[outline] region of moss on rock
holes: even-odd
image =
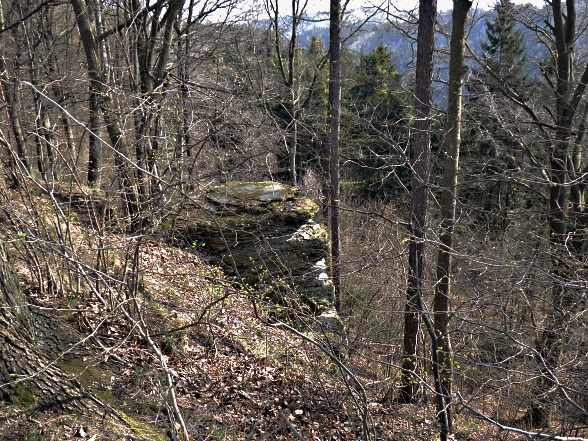
[[[235,182],[211,187],[206,195],[210,210],[210,219],[186,219],[180,229],[181,236],[191,244],[197,243],[199,248],[207,250],[225,264],[228,272],[232,272],[246,285],[257,291],[260,297],[274,303],[276,311],[289,310],[301,315],[309,314],[317,318],[320,328],[332,334],[344,333],[342,324],[334,312],[334,289],[327,276],[325,260],[329,254],[329,241],[326,229],[311,219],[318,211],[317,204],[301,195],[299,189],[275,182]]]
[[[262,182],[234,182],[212,186],[207,193],[207,198],[216,203],[222,205],[230,205],[239,207],[243,207],[268,204],[272,202],[282,202],[299,197],[299,191],[297,188],[285,185],[277,182],[264,181]]]

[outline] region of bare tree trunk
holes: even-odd
[[[3,32],[0,32],[0,75],[2,79],[2,92],[7,105],[6,109],[15,141],[16,145],[16,152],[9,152],[16,157],[14,158],[19,160],[26,170],[31,170],[27,156],[27,144],[22,129],[20,119],[18,112],[20,101],[18,98],[17,80],[14,78],[10,78],[6,69],[6,63],[3,51]],[[4,19],[2,9],[0,3],[0,29],[4,29]],[[13,175],[17,176],[16,170],[13,170]],[[15,167],[15,161],[11,161]]]
[[[131,222],[135,222],[139,214],[139,206],[137,198],[135,180],[132,178],[133,174],[128,159],[128,147],[117,116],[112,110],[112,101],[105,81],[103,68],[101,64],[100,54],[94,25],[90,19],[89,12],[85,0],[71,0],[74,10],[81,39],[86,55],[90,80],[90,86],[96,93],[99,105],[112,146],[115,151],[114,157],[118,178],[118,182],[127,214]]]
[[[101,137],[102,133],[101,124],[102,123],[98,92],[92,85],[90,85],[89,108],[90,117],[88,126],[90,130],[89,136],[88,155],[88,164],[87,179],[90,186],[96,187],[100,186],[103,156],[102,152],[103,150]],[[94,19],[97,35],[103,33],[102,16],[102,0],[91,0],[89,6],[91,6],[89,15]],[[99,56],[101,64],[102,76],[106,82],[109,76],[108,67],[108,59],[106,51],[106,42],[103,40],[98,43]]]
[[[157,184],[158,172],[155,161],[158,155],[159,144],[157,140],[160,134],[159,120],[160,105],[156,100],[155,90],[163,91],[174,34],[174,25],[183,8],[184,0],[171,0],[166,11],[160,6],[156,11],[152,11],[154,18],[150,29],[147,24],[140,21],[132,26],[133,69],[140,82],[133,84],[136,92],[137,108],[135,122],[135,153],[138,166],[136,170],[139,201],[144,212],[155,208],[151,199]],[[134,224],[133,230],[137,230],[146,226],[148,222],[147,217],[143,217]],[[133,1],[131,13],[137,13],[141,6],[141,2]],[[163,13],[161,19],[157,18],[159,13]]]
[[[434,56],[434,28],[437,12],[437,0],[420,0],[417,45],[415,108],[415,116],[413,128],[411,157],[412,171],[412,185],[410,215],[409,275],[404,325],[404,353],[403,357],[400,402],[409,403],[415,400],[419,385],[417,351],[420,320],[422,291],[424,279],[424,255],[426,235],[428,198],[428,188],[430,168],[430,136],[432,105],[433,62]]]
[[[59,106],[59,118],[65,139],[65,143],[67,147],[67,151],[62,153],[62,157],[70,159],[72,168],[75,172],[76,144],[74,139],[73,130],[69,118],[68,113],[65,109],[66,103],[66,94],[61,84],[57,67],[59,62],[56,53],[52,49],[55,42],[54,30],[55,20],[55,7],[44,8],[40,13],[43,22],[42,39],[44,44],[44,48],[47,54],[46,65],[47,78],[51,85],[51,89],[54,97]]]
[[[440,401],[438,412],[446,412],[448,424],[452,424],[450,401],[452,390],[452,353],[450,336],[448,332],[448,325],[450,314],[451,251],[453,244],[453,236],[455,223],[459,156],[460,152],[462,109],[462,94],[464,66],[465,33],[467,16],[473,0],[454,0],[453,6],[452,29],[450,48],[448,104],[444,141],[442,152],[444,156],[443,187],[440,201],[442,220],[439,238],[440,242],[437,265],[437,282],[435,286],[434,309],[434,324],[438,347],[437,352],[440,375],[440,388],[444,396]]]
[[[329,100],[330,150],[329,154],[330,160],[330,223],[329,227],[331,232],[331,275],[335,290],[335,305],[337,312],[341,312],[342,308],[341,275],[341,258],[339,209],[340,197],[340,173],[339,160],[340,148],[339,144],[340,138],[341,86],[341,4],[340,0],[330,0],[330,59]]]
[[[524,418],[532,427],[550,427],[553,404],[550,396],[556,388],[557,380],[555,376],[560,364],[563,347],[568,332],[567,326],[579,302],[577,289],[569,286],[569,282],[575,280],[574,268],[570,266],[570,257],[583,266],[581,250],[574,249],[573,231],[575,227],[570,217],[576,209],[581,209],[582,192],[571,193],[569,176],[574,174],[574,163],[572,145],[584,136],[583,131],[576,132],[573,126],[578,107],[584,95],[588,81],[588,67],[585,68],[581,78],[574,87],[573,57],[576,38],[576,15],[575,0],[566,0],[565,7],[560,0],[554,0],[551,4],[553,15],[553,24],[551,28],[555,41],[557,80],[555,91],[556,103],[555,139],[551,145],[549,158],[550,182],[549,214],[550,248],[552,255],[552,277],[555,283],[551,290],[551,309],[546,320],[542,334],[536,341],[536,361],[540,372],[537,385],[540,397],[533,402]]]
[[[190,130],[190,123],[192,116],[189,104],[189,90],[187,85],[190,80],[189,54],[192,49],[192,41],[190,33],[186,33],[186,37],[178,42],[178,52],[182,54],[182,60],[179,66],[179,76],[182,81],[180,87],[180,93],[181,123],[178,127],[177,146],[174,155],[174,160],[177,164],[177,172],[182,183],[185,183],[190,176],[190,166],[186,167],[187,162],[186,158],[192,157],[192,140]],[[190,0],[188,8],[188,14],[186,22],[191,24],[193,17],[194,0]],[[172,171],[175,165],[171,164]]]
[[[289,156],[289,178],[291,185],[296,186],[298,182],[297,158],[298,152],[298,116],[295,111],[293,115],[291,134],[291,138]]]
[[[299,26],[306,14],[307,2],[299,0],[292,0],[291,5],[291,12],[288,18],[289,29],[286,30],[289,35],[287,57],[282,50],[283,32],[282,27],[283,19],[280,15],[279,10],[280,3],[274,0],[265,0],[265,9],[268,15],[273,31],[273,42],[277,64],[282,81],[287,91],[288,98],[282,102],[283,111],[286,113],[285,142],[288,152],[288,180],[291,185],[297,185],[299,178],[298,162],[299,150],[299,132],[302,125],[301,120],[305,110],[309,105],[314,94],[320,71],[327,61],[325,56],[318,63],[317,70],[313,74],[310,83],[306,88],[302,89],[297,79],[300,74],[297,64],[299,55],[297,53]],[[285,162],[281,157],[279,162]]]
[[[88,185],[92,187],[98,187],[101,180],[102,158],[102,147],[100,138],[101,130],[101,125],[100,108],[98,100],[97,91],[90,85],[89,100],[89,122],[88,126],[90,130],[88,145],[88,158],[87,177]]]
[[[47,152],[45,176],[46,179],[54,180],[58,179],[58,173],[56,160],[57,156],[55,152],[57,144],[57,138],[51,126],[51,122],[49,116],[46,106],[41,103],[40,106],[40,121],[39,134],[42,142],[45,146],[45,151]]]

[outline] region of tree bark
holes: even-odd
[[[14,187],[20,184],[18,176],[19,176],[17,159],[27,171],[31,171],[27,155],[27,149],[26,140],[23,133],[18,112],[20,102],[18,93],[17,80],[10,77],[7,71],[6,61],[4,53],[5,18],[2,3],[0,3],[0,43],[0,76],[2,79],[2,97],[7,104],[7,113],[16,145],[16,152],[12,151],[9,152],[12,183]]]
[[[450,336],[448,332],[448,325],[450,317],[450,298],[451,254],[456,211],[456,206],[459,156],[460,152],[462,111],[462,94],[464,67],[464,56],[466,23],[468,12],[472,5],[472,0],[453,0],[452,28],[450,48],[448,103],[444,142],[442,149],[444,157],[443,186],[440,201],[442,220],[439,237],[440,242],[437,265],[437,282],[435,286],[434,309],[434,324],[438,347],[437,351],[440,375],[441,389],[444,396],[440,403],[438,412],[448,412],[447,420],[450,426],[452,422],[451,415],[450,398],[452,391],[452,353]]]
[[[581,253],[574,248],[574,227],[572,214],[577,209],[581,209],[582,194],[578,194],[574,201],[570,186],[570,176],[574,174],[574,165],[572,145],[584,136],[583,131],[575,135],[574,118],[588,82],[588,66],[574,87],[574,61],[573,57],[576,38],[576,15],[575,0],[566,0],[565,7],[560,0],[554,0],[551,4],[553,15],[553,23],[552,30],[555,42],[557,80],[554,92],[556,101],[555,138],[551,145],[549,156],[550,193],[548,218],[550,250],[552,254],[552,277],[555,282],[551,290],[551,308],[545,323],[542,334],[536,341],[536,361],[540,374],[536,382],[540,397],[533,402],[525,416],[526,422],[533,427],[549,427],[551,423],[553,405],[550,396],[557,382],[555,376],[559,367],[569,322],[578,305],[577,290],[567,285],[575,280],[574,266],[570,266],[570,258],[576,260],[577,265],[583,265]]]
[[[40,409],[57,407],[78,413],[93,412],[99,411],[100,405],[86,393],[80,385],[59,368],[59,363],[55,363],[55,356],[66,349],[73,341],[59,333],[59,327],[48,317],[34,313],[29,306],[31,302],[21,290],[5,245],[0,242],[0,302],[3,306],[0,310],[0,389],[4,399],[18,405]]]
[[[88,163],[87,178],[89,186],[96,187],[100,186],[102,172],[103,152],[101,136],[102,134],[101,124],[102,120],[99,99],[99,93],[90,83],[89,98],[89,124]],[[98,35],[103,32],[102,25],[102,9],[101,0],[91,0],[91,6],[89,14],[94,20],[96,24],[96,31]],[[104,80],[108,79],[108,60],[106,50],[106,42],[103,40],[98,43],[99,56],[101,64],[102,74]]]
[[[131,221],[135,223],[139,213],[139,205],[137,199],[135,180],[132,178],[133,174],[129,163],[127,142],[124,136],[117,116],[112,110],[112,102],[106,82],[101,64],[99,48],[95,28],[90,19],[88,7],[85,0],[71,0],[76,18],[78,28],[86,56],[87,66],[90,79],[90,87],[95,93],[107,130],[112,146],[115,151],[114,157],[118,178],[118,183],[122,194],[122,198],[125,205],[126,213]]]
[[[433,64],[434,56],[434,29],[437,12],[437,0],[420,0],[417,45],[415,104],[415,115],[413,130],[411,155],[412,173],[412,185],[409,223],[410,227],[409,260],[409,271],[404,323],[404,351],[402,369],[400,402],[409,403],[414,401],[419,388],[417,350],[421,310],[420,311],[425,266],[424,257],[426,234],[428,199],[428,188],[430,169],[430,136],[432,105]]]
[[[330,135],[329,140],[330,150],[329,154],[330,162],[330,223],[329,227],[331,232],[331,276],[335,290],[335,307],[337,312],[341,312],[342,308],[341,275],[341,258],[339,209],[340,197],[340,168],[339,163],[340,147],[339,143],[340,139],[341,87],[341,0],[330,0],[330,46],[329,50],[330,56],[329,103],[329,115]]]

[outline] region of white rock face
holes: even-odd
[[[208,199],[218,204],[239,206],[246,202],[255,203],[267,203],[284,201],[297,195],[299,190],[279,183],[271,182],[235,182],[233,183],[217,185],[210,188],[206,195]]]

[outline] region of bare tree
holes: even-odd
[[[559,0],[551,1],[552,21],[548,29],[552,31],[554,47],[553,51],[555,72],[554,95],[556,103],[554,117],[554,132],[550,142],[549,155],[549,175],[550,181],[549,204],[549,238],[552,249],[552,275],[555,282],[551,292],[552,307],[542,334],[537,340],[537,361],[541,374],[538,387],[542,395],[529,409],[531,424],[535,427],[549,426],[551,422],[551,405],[549,401],[550,392],[558,382],[554,373],[559,366],[563,343],[567,332],[567,323],[577,308],[579,292],[565,285],[575,278],[563,256],[567,254],[575,260],[582,260],[584,238],[582,233],[574,233],[583,224],[584,196],[583,187],[578,180],[578,174],[583,172],[579,154],[577,150],[585,138],[585,129],[574,129],[588,80],[588,67],[585,68],[580,79],[574,82],[574,49],[577,39],[576,27],[577,21],[575,0],[566,0],[565,5]]]
[[[22,127],[20,111],[21,104],[20,93],[20,82],[13,71],[11,76],[8,72],[6,59],[4,54],[5,48],[5,20],[4,5],[0,3],[0,27],[2,31],[0,34],[0,69],[2,77],[2,86],[3,98],[7,105],[6,109],[10,123],[16,146],[16,151],[10,149],[9,154],[13,170],[18,167],[18,161],[27,171],[30,167],[30,163],[27,150],[28,150],[26,139]],[[13,184],[18,184],[16,180],[17,173],[13,172]]]
[[[552,426],[554,410],[558,409],[558,422],[564,421],[568,415],[586,415],[585,405],[578,403],[572,396],[583,396],[582,386],[565,385],[566,379],[578,373],[565,365],[565,357],[576,358],[578,353],[566,350],[566,342],[581,335],[585,326],[578,316],[584,283],[582,274],[585,270],[586,216],[584,207],[586,162],[584,145],[585,141],[587,108],[585,98],[588,69],[577,61],[578,39],[586,29],[585,21],[579,13],[577,1],[551,1],[541,15],[538,11],[530,11],[531,19],[521,19],[545,47],[545,57],[538,61],[541,74],[536,78],[533,86],[513,82],[507,75],[518,67],[495,65],[472,54],[488,78],[487,86],[507,98],[512,108],[518,109],[521,121],[526,114],[529,129],[515,131],[522,125],[520,121],[509,121],[510,126],[501,121],[500,110],[492,109],[494,120],[503,123],[499,128],[525,157],[528,182],[514,172],[504,173],[519,189],[534,190],[534,202],[540,209],[548,237],[538,237],[533,247],[533,263],[542,270],[533,276],[542,279],[541,295],[536,297],[536,305],[528,310],[530,330],[534,335],[531,342],[525,342],[510,333],[509,326],[504,326],[503,335],[528,353],[533,362],[533,388],[524,404],[527,408],[525,415],[519,418],[511,425],[526,428],[546,428]],[[575,334],[575,325],[579,325],[579,334]],[[484,99],[491,103],[487,94]]]
[[[118,183],[121,191],[126,213],[133,223],[133,228],[137,227],[139,211],[138,198],[135,181],[133,177],[129,155],[128,141],[124,135],[120,122],[113,108],[112,98],[108,87],[107,80],[104,75],[105,71],[101,61],[99,42],[95,25],[90,15],[90,10],[85,0],[71,0],[74,10],[81,40],[85,51],[89,78],[91,88],[96,94],[99,106],[103,116],[111,143],[115,151],[114,155],[118,178]]]
[[[429,177],[430,171],[430,148],[432,111],[433,73],[434,45],[435,39],[434,33],[437,11],[437,0],[419,0],[419,22],[418,26],[415,95],[415,112],[411,148],[412,179],[411,202],[409,220],[410,239],[409,252],[409,269],[404,322],[404,347],[402,379],[400,401],[406,403],[414,402],[419,386],[417,352],[420,321],[422,312],[422,294],[425,266],[424,257],[427,222]]]
[[[341,251],[339,210],[340,198],[340,166],[339,162],[340,152],[340,144],[341,93],[341,0],[331,0],[330,7],[330,34],[329,57],[330,72],[329,83],[329,121],[330,133],[329,138],[330,192],[330,205],[329,210],[330,216],[331,248],[331,275],[335,289],[335,305],[337,312],[341,312],[342,308],[341,278],[340,269],[340,255]]]
[[[440,243],[437,265],[437,283],[435,284],[434,313],[435,337],[437,341],[436,348],[433,348],[433,356],[438,358],[442,396],[439,402],[438,412],[448,412],[447,420],[450,426],[452,421],[450,409],[452,390],[453,374],[451,341],[448,326],[450,315],[450,297],[451,259],[456,211],[457,185],[461,135],[463,77],[465,72],[464,65],[466,26],[468,12],[472,5],[472,0],[454,0],[450,49],[448,102],[444,141],[441,149],[444,156],[443,187],[440,201],[442,220],[439,237]]]
[[[285,143],[287,147],[288,159],[288,180],[293,185],[297,185],[299,177],[298,164],[300,133],[304,113],[310,105],[312,99],[323,68],[329,58],[325,54],[315,63],[305,66],[301,59],[302,55],[298,40],[301,28],[307,18],[307,11],[308,1],[296,0],[291,3],[291,9],[287,16],[280,14],[279,3],[273,0],[266,0],[264,5],[273,33],[273,48],[276,59],[276,66],[280,80],[286,91],[280,102],[276,111],[285,121]],[[309,76],[308,81],[299,81],[305,72]]]

